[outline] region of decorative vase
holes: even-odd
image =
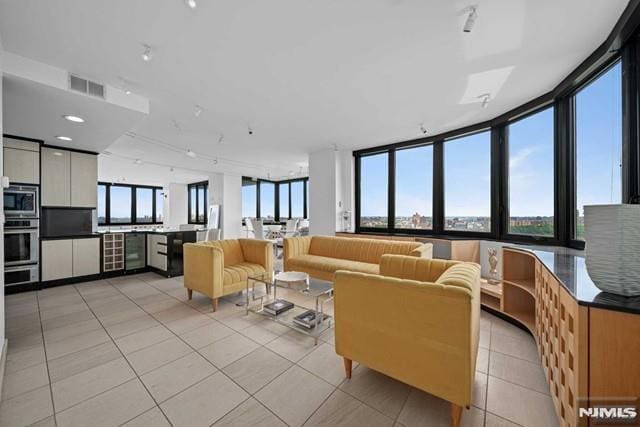
[[[603,291],[624,296],[640,296],[640,205],[620,204],[618,205],[601,205],[585,206],[586,268],[595,285]]]

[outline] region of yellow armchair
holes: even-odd
[[[335,335],[336,353],[344,357],[346,377],[351,378],[352,360],[450,402],[452,425],[459,426],[462,408],[471,406],[479,338],[480,294],[480,268],[478,264],[426,259],[397,255],[382,255],[380,275],[343,271],[336,272],[334,287]]]
[[[244,290],[249,276],[258,273],[273,270],[273,253],[272,242],[264,240],[250,239],[228,239],[230,240],[212,241],[184,244],[184,285],[187,290],[188,298],[191,299],[194,290],[212,298],[213,311],[217,311],[218,299],[223,296]]]

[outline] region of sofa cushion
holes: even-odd
[[[478,264],[465,262],[454,265],[449,268],[437,279],[435,283],[447,286],[456,286],[467,290],[472,294],[474,290],[473,288],[480,276],[480,267]]]
[[[455,261],[435,259],[427,259],[410,256],[392,255],[382,255],[380,265],[380,275],[423,282],[435,282],[446,270],[455,265],[461,263],[460,261]]]
[[[230,286],[237,283],[246,281],[249,275],[257,274],[265,271],[264,267],[260,265],[246,262],[242,262],[235,265],[232,265],[224,268],[223,282],[223,286]]]
[[[236,265],[244,262],[245,260],[243,254],[242,249],[238,240],[234,239],[230,240],[225,240],[213,241],[199,242],[199,244],[217,247],[223,251],[224,255],[224,263],[225,267]]]
[[[382,254],[390,254],[409,255],[415,249],[423,245],[417,242],[412,242],[381,240],[361,238],[351,238],[327,236],[313,236],[310,243],[309,254],[324,257],[341,259],[373,264],[379,264]]]
[[[299,271],[314,270],[328,272],[332,273],[338,270],[343,270],[366,273],[378,274],[379,270],[379,266],[376,264],[354,261],[346,259],[340,259],[315,255],[299,255],[290,259],[288,263],[289,269],[292,271]]]

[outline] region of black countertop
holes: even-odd
[[[102,233],[87,233],[89,234],[72,235],[50,236],[41,236],[41,240],[59,240],[76,239],[93,238],[97,238],[101,237]]]
[[[178,230],[159,228],[152,229],[128,229],[118,230],[100,231],[97,233],[101,235],[104,234],[139,233],[142,234],[162,234],[164,235],[180,233],[189,233],[193,232],[194,233],[201,230]]]
[[[640,314],[640,296],[632,297],[625,297],[601,291],[595,284],[589,275],[585,262],[585,252],[573,249],[558,247],[519,245],[508,245],[504,247],[517,249],[533,253],[548,270],[554,274],[567,291],[582,305],[636,314]]]

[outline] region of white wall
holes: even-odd
[[[163,222],[164,227],[178,228],[180,224],[185,224],[188,220],[188,199],[187,184],[182,184],[172,183],[167,186],[164,189],[166,196],[163,207],[165,216]]]
[[[352,151],[338,151],[337,158],[338,165],[336,171],[336,188],[337,210],[337,216],[336,231],[355,231],[355,207],[354,176],[354,160]],[[344,211],[350,211],[350,218],[345,227],[345,222],[341,219]]]
[[[217,173],[209,175],[209,204],[216,204],[221,205],[221,238],[228,239],[232,239],[241,237],[242,231],[241,180],[241,176]]]
[[[0,354],[4,349],[5,332],[4,299],[4,292],[0,292]],[[2,86],[3,57],[2,41],[0,37],[0,135],[2,134],[3,128],[3,117]],[[0,198],[0,241],[4,241],[4,215],[3,198]],[[0,176],[3,176],[3,143],[0,137]],[[3,262],[0,262],[0,289],[4,290],[4,269]],[[0,260],[4,260],[4,245],[0,243]]]

